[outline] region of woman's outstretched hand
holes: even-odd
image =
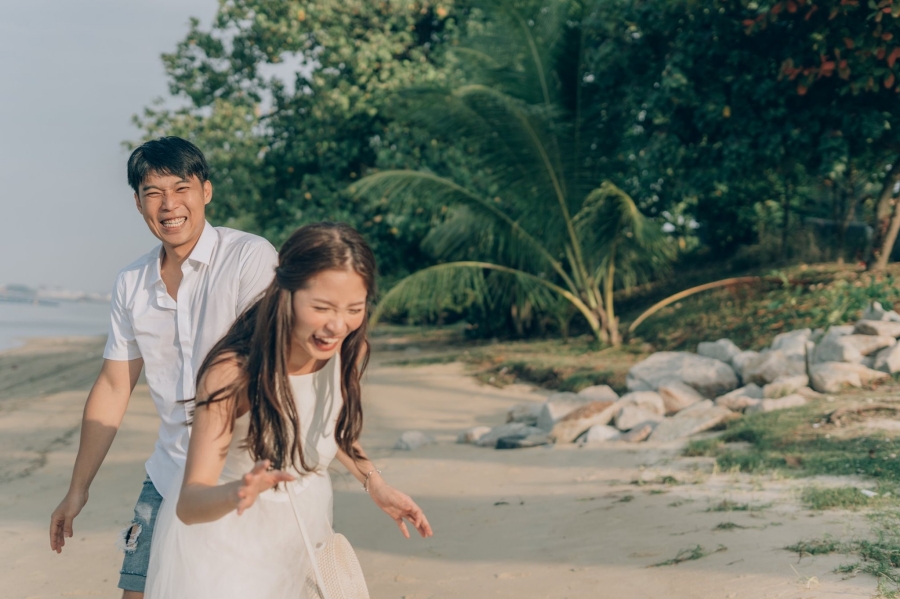
[[[369,482],[369,493],[375,503],[396,522],[401,532],[407,538],[411,538],[404,520],[408,520],[418,531],[424,539],[433,535],[431,527],[421,508],[407,495],[388,485],[379,475]]]
[[[243,476],[235,493],[234,502],[239,516],[254,503],[258,495],[274,487],[279,483],[292,481],[296,478],[289,473],[279,470],[269,470],[271,463],[268,459],[257,462],[252,470]]]

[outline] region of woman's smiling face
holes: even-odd
[[[344,339],[361,326],[366,316],[367,289],[363,278],[352,269],[324,270],[313,277],[304,288],[292,293],[293,323],[290,366],[292,370],[312,360],[328,360],[339,350]]]

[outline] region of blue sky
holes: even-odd
[[[191,15],[209,24],[218,6],[217,0],[83,0],[73,1],[30,0],[5,4],[0,22],[0,175],[0,284],[48,285],[104,293],[110,290],[117,271],[156,244],[136,210],[125,176],[127,152],[120,143],[140,136],[130,120],[156,97],[167,96],[167,86],[160,54],[171,51],[187,31]]]

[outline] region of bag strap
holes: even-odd
[[[295,502],[295,493],[294,488],[295,484],[289,481],[286,485],[289,498],[299,529],[307,550],[314,574],[318,588],[323,599],[332,599],[325,585],[324,580],[319,568],[315,550],[312,544],[302,517]]]

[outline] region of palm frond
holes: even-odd
[[[477,218],[493,225],[495,232],[504,231],[508,246],[517,247],[522,250],[520,255],[539,258],[540,262],[531,266],[540,268],[540,263],[544,263],[558,275],[572,289],[571,281],[561,263],[538,238],[497,206],[495,202],[483,198],[450,180],[428,172],[405,170],[382,171],[366,177],[351,187],[351,193],[379,197],[388,197],[401,204],[414,205],[430,204],[435,205],[462,205],[470,209]],[[439,257],[447,257],[459,248],[446,245],[436,253]]]
[[[473,261],[459,261],[435,265],[419,271],[401,280],[379,300],[371,318],[373,325],[387,312],[415,311],[435,316],[439,313],[442,307],[448,305],[448,298],[457,297],[461,293],[468,293],[471,305],[486,306],[497,297],[497,293],[507,292],[510,288],[486,283],[485,272],[504,275],[528,294],[537,307],[547,308],[551,292],[569,301],[595,326],[596,318],[579,298],[564,288],[530,273],[512,268],[487,262]]]

